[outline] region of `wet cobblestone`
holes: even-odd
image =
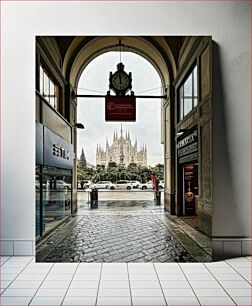
[[[185,250],[159,218],[155,214],[137,215],[100,215],[97,213],[94,215],[84,215],[80,220],[69,232],[66,236],[43,261],[46,262],[149,262],[190,262],[194,261],[191,255]]]

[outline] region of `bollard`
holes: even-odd
[[[155,192],[155,197],[156,205],[161,205],[161,190],[160,192],[159,190]]]
[[[94,188],[92,188],[92,190],[90,194],[90,207],[91,209],[98,208],[98,189]]]

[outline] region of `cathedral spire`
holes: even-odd
[[[108,138],[106,138],[106,148],[108,148],[109,147]]]
[[[115,132],[114,130],[113,139],[114,141],[116,137]]]
[[[135,145],[134,145],[136,149],[137,147],[137,138],[135,141]]]
[[[87,165],[86,158],[84,152],[84,151],[83,147],[81,152],[80,159],[80,165],[82,165],[85,169]]]

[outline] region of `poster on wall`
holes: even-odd
[[[183,169],[184,175],[183,180],[184,178],[184,191],[183,195],[184,199],[184,211],[185,215],[195,215],[196,209],[195,204],[195,195],[197,198],[198,186],[198,175],[197,170],[198,172],[198,166],[193,164],[187,164],[189,165],[185,165]]]

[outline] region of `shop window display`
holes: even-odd
[[[45,232],[51,229],[64,219],[71,214],[72,193],[72,174],[71,170],[61,169],[52,167],[42,166],[41,178],[41,184],[39,184],[38,175],[36,175],[36,237],[41,236]],[[42,192],[42,197],[40,196],[40,192]],[[43,217],[40,217],[42,213]]]

